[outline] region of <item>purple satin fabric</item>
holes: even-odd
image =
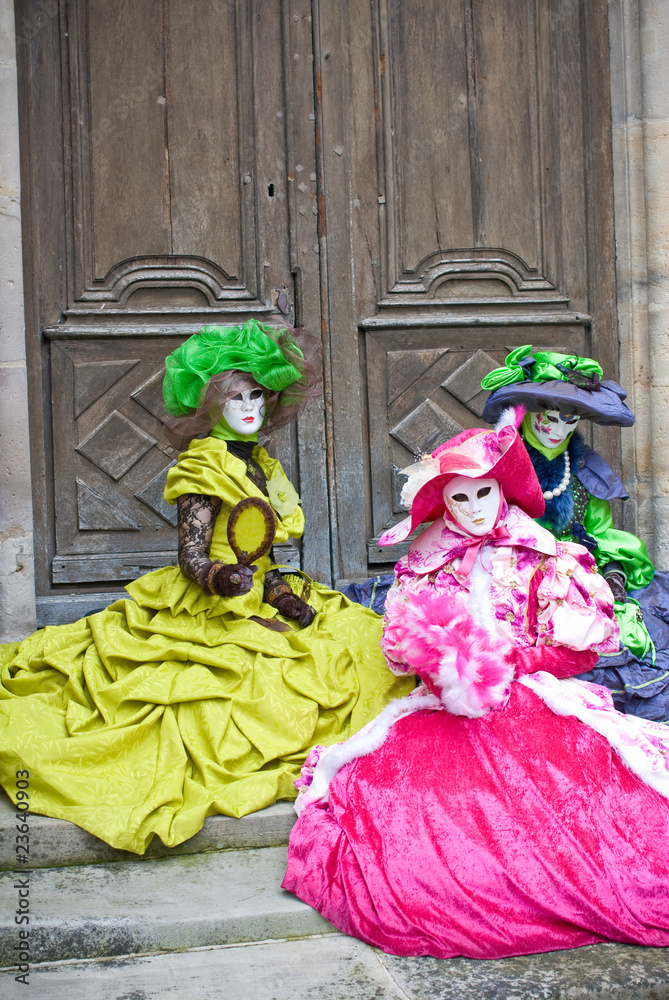
[[[581,468],[574,471],[577,477],[585,487],[589,493],[600,499],[610,500],[619,498],[628,499],[628,494],[622,481],[601,456],[587,445],[584,446],[583,464]]]
[[[293,829],[284,887],[303,899],[341,930],[392,954],[498,958],[612,941],[669,947],[669,802],[627,770],[605,740],[573,717],[555,716],[531,690],[514,683],[507,708],[473,720],[442,712],[421,712],[398,721],[380,749],[342,769],[330,785],[330,804],[307,806]]]

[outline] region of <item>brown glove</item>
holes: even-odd
[[[620,573],[614,571],[604,574],[606,580],[613,594],[615,602],[625,603],[628,599],[628,597],[625,585],[626,584],[625,577]]]
[[[259,567],[255,566],[248,567],[242,564],[223,564],[216,562],[211,564],[207,577],[207,585],[210,593],[225,597],[231,597],[240,596],[249,592],[253,585],[253,574]]]
[[[290,594],[283,594],[277,597],[273,605],[279,612],[283,616],[297,621],[300,627],[305,627],[311,624],[315,617],[316,613],[313,607],[307,604],[299,597],[291,592]]]
[[[293,593],[289,585],[277,570],[272,570],[266,574],[265,581],[264,598],[265,602],[276,608],[279,613],[284,617],[296,620],[301,627],[305,627],[311,624],[316,614],[315,610],[299,597]]]

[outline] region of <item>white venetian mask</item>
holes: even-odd
[[[457,476],[446,485],[443,492],[444,502],[452,518],[468,533],[475,536],[483,536],[494,528],[500,506],[500,485],[494,478],[474,479],[464,476]]]
[[[532,430],[539,441],[550,449],[554,449],[568,439],[575,429],[580,417],[572,414],[563,414],[557,410],[544,410],[531,415]]]
[[[265,395],[262,389],[258,388],[241,391],[226,401],[223,408],[223,415],[230,428],[236,433],[243,435],[251,435],[259,430],[264,420],[265,412]]]

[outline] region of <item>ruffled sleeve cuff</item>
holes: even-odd
[[[537,592],[538,610],[537,623],[539,644],[561,645],[574,650],[592,650],[598,653],[616,652],[619,647],[619,633],[610,588],[598,572],[594,559],[583,546],[563,542],[558,544],[558,555],[545,566],[543,578]]]

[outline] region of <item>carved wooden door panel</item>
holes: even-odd
[[[163,432],[161,386],[164,356],[205,324],[235,324],[251,316],[286,321],[275,308],[279,290],[295,305],[294,274],[309,284],[297,318],[319,326],[315,155],[310,18],[269,0],[223,0],[195,5],[189,0],[64,0],[47,14],[36,0],[19,0],[17,17],[37,26],[28,45],[20,49],[28,333],[30,360],[38,590],[44,600],[78,588],[105,590],[176,559],[175,511],[162,501],[165,472],[176,457]],[[324,454],[322,410],[317,409],[302,423],[305,448],[316,453],[300,484],[296,432],[281,431],[272,443],[296,483],[322,513],[305,535],[305,567],[329,572],[328,496],[317,453]],[[296,96],[286,114],[285,77],[296,81]]]
[[[101,580],[127,580],[165,564],[173,550],[177,510],[162,499],[166,472],[175,456],[164,436],[162,397],[163,359],[173,346],[169,338],[151,338],[148,343],[136,338],[81,342],[73,338],[52,341],[53,417],[59,432],[53,440],[56,496],[56,553],[52,561],[52,578],[55,585]]]
[[[284,290],[301,323],[324,338],[325,400],[272,442],[303,497],[308,521],[301,564],[320,579],[361,577],[398,556],[377,546],[379,531],[398,517],[399,473],[414,453],[481,419],[480,377],[524,342],[595,354],[612,376],[617,366],[606,0],[217,0],[205,5],[183,0],[64,0],[49,14],[38,0],[17,0],[18,18],[39,27],[20,51],[27,318],[38,586],[45,599],[76,588],[103,589],[175,558],[173,515],[160,501],[161,480],[174,456],[161,430],[159,387],[164,354],[204,324],[275,315],[276,289]],[[614,432],[607,428],[595,443],[615,465],[618,447]]]
[[[319,4],[317,66],[321,76],[321,114],[329,294],[334,489],[340,530],[336,551],[341,577],[355,577],[394,560],[407,546],[381,550],[376,541],[383,528],[406,514],[399,507],[400,469],[412,462],[414,450],[429,450],[459,430],[479,424],[485,396],[480,389],[480,378],[522,343],[594,354],[613,378],[617,372],[606,6],[602,0],[399,0],[350,0],[339,5]],[[598,446],[617,464],[619,444],[613,429],[605,429]],[[342,223],[335,210],[346,210],[349,246],[340,247]]]

